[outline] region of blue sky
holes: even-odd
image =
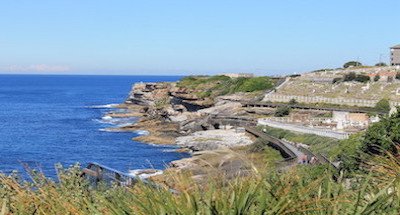
[[[0,6],[0,73],[108,74],[150,74],[155,75],[210,74],[228,72],[252,72],[260,75],[283,74],[307,71],[322,68],[339,68],[345,61],[357,59],[366,64],[375,64],[381,56],[387,62],[389,58],[389,47],[400,43],[400,0],[354,0],[350,1],[306,0],[257,1],[249,0],[148,0],[144,1],[126,0],[56,0],[3,0]]]

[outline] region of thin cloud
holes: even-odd
[[[56,65],[39,64],[35,64],[35,65],[24,66],[18,65],[12,65],[5,68],[4,69],[5,71],[12,72],[65,72],[70,71],[70,68],[68,66]]]

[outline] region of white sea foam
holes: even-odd
[[[110,116],[103,116],[102,119],[105,120],[109,120],[114,119]]]
[[[137,117],[133,117],[119,118],[114,118],[110,116],[104,116],[100,119],[94,119],[94,121],[104,124],[116,125],[118,127],[122,127],[131,125],[137,121]]]
[[[177,152],[177,149],[165,149],[163,150],[161,151],[163,152]]]
[[[138,135],[149,135],[149,132],[145,130],[139,130],[135,131]]]
[[[104,105],[99,105],[87,106],[88,108],[101,109],[109,109],[117,107],[119,104],[108,104]]]
[[[98,130],[104,132],[120,133],[128,133],[132,131],[129,131],[121,130],[109,128],[102,128]]]
[[[145,169],[137,169],[135,170],[129,170],[129,172],[128,174],[135,177],[139,177],[141,179],[146,179],[150,177],[163,174],[163,171],[161,170],[155,170],[149,171]]]

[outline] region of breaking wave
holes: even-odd
[[[110,116],[104,116],[100,119],[94,119],[94,121],[104,124],[115,125],[119,127],[127,126],[132,124],[136,122],[137,121],[137,117],[133,117],[119,118],[118,117],[114,118]]]
[[[100,109],[110,109],[115,108],[120,104],[108,104],[104,105],[97,105],[87,106],[87,108]]]

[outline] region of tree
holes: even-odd
[[[355,67],[362,66],[362,64],[360,62],[356,61],[350,61],[346,63],[343,65],[343,68]]]
[[[274,116],[277,117],[281,117],[286,116],[290,114],[291,108],[286,106],[282,106],[284,107],[278,107],[275,112]]]
[[[387,64],[383,62],[378,62],[380,63],[375,64],[375,66],[380,67],[388,66],[387,65]]]
[[[389,113],[391,108],[390,105],[389,101],[386,99],[382,99],[376,104],[374,109],[379,112],[385,113]]]
[[[293,97],[289,102],[290,105],[294,105],[298,103]]]
[[[370,81],[370,77],[365,75],[359,74],[358,76],[357,74],[354,80],[358,82],[366,83],[366,82]]]
[[[350,72],[350,73],[344,75],[343,81],[347,82],[352,81],[354,81],[356,77],[356,74],[354,72]]]
[[[376,75],[373,80],[376,82],[379,81],[380,77],[379,75]]]
[[[400,80],[400,72],[397,72],[395,78],[399,80]]]
[[[365,135],[362,148],[364,152],[371,154],[382,154],[382,152],[388,151],[394,154],[398,153],[396,146],[399,146],[400,140],[400,109],[398,108],[396,113],[390,116],[383,117],[380,122],[376,123],[369,127]]]

